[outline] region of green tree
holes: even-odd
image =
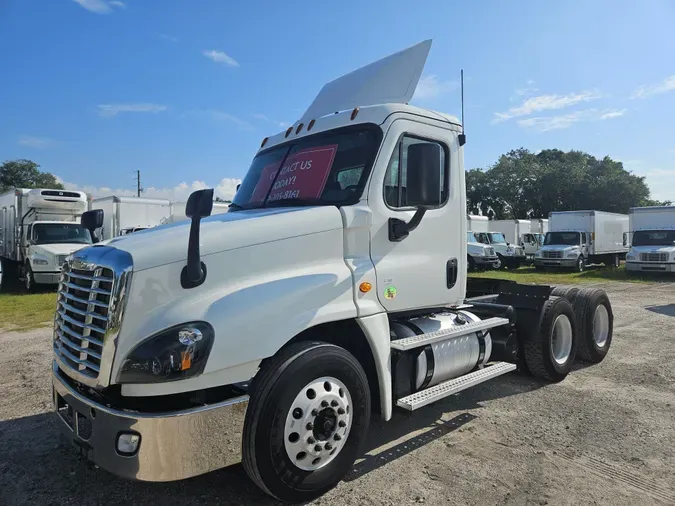
[[[58,189],[64,189],[63,185],[59,183],[54,175],[49,173],[40,171],[40,165],[30,160],[21,159],[2,162],[0,166],[0,193],[15,188],[35,188]]]

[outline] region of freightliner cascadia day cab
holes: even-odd
[[[350,470],[365,441],[373,408],[387,422],[395,409],[412,411],[518,368],[547,381],[563,381],[577,356],[599,363],[610,348],[613,320],[610,302],[602,290],[555,289],[482,279],[466,285],[466,210],[463,158],[464,133],[456,117],[409,106],[432,42],[427,41],[327,83],[300,120],[285,131],[264,140],[227,213],[211,217],[213,190],[198,190],[191,195],[185,211],[192,221],[162,226],[78,251],[68,259],[59,293],[54,335],[53,398],[63,431],[88,459],[118,476],[147,481],[180,480],[239,462],[259,488],[284,502],[308,501],[335,486]],[[104,220],[86,216],[86,227],[92,230]]]
[[[472,215],[467,215],[467,229],[473,233],[477,241],[483,244],[491,246],[499,259],[494,268],[518,268],[521,264],[525,263],[526,258],[523,249],[516,244],[508,242],[503,233],[491,228],[492,221],[486,216]]]
[[[629,214],[631,241],[631,248],[626,257],[626,269],[630,271],[653,272],[664,272],[675,273],[675,206],[661,206],[659,207],[651,207],[631,208]]]
[[[80,216],[89,208],[89,196],[84,192],[48,189],[14,189],[0,196],[0,260],[4,265],[6,283],[12,278],[23,281],[26,290],[30,292],[38,285],[55,285],[59,282],[62,265],[68,255],[81,248],[92,244],[91,233],[79,224]]]
[[[608,266],[619,267],[621,259],[625,259],[628,249],[628,238],[629,220],[628,215],[597,211],[566,211],[549,213],[549,230],[545,237],[544,244],[535,255],[535,267],[539,269],[552,268],[570,268],[580,272],[584,270],[587,264],[602,263]]]

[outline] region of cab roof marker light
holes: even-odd
[[[315,121],[313,118],[309,123],[307,129],[307,131],[310,131],[313,127],[315,123]]]
[[[296,134],[297,135],[302,129],[304,125],[303,123],[300,123],[297,127],[295,132]]]
[[[265,137],[262,142],[260,147],[263,148],[269,139],[269,137]]]
[[[293,127],[292,126],[288,128],[285,134],[286,139],[289,135],[290,135],[293,130]]]
[[[351,114],[351,120],[354,120],[358,114],[360,109],[359,108],[358,106],[354,108]]]

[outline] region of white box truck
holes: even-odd
[[[490,228],[503,234],[508,243],[518,245],[522,248],[525,254],[527,262],[532,262],[535,254],[541,245],[537,235],[533,233],[530,220],[522,219],[511,219],[509,220],[494,220],[490,221]]]
[[[466,202],[464,188],[463,148],[466,139],[458,118],[408,105],[431,47],[429,40],[326,84],[302,118],[288,129],[263,140],[228,213],[212,216],[213,189],[193,192],[185,209],[190,221],[119,237],[77,252],[67,263],[58,297],[52,375],[55,411],[62,431],[86,458],[118,476],[145,481],[180,480],[239,462],[257,487],[285,502],[308,502],[335,486],[352,468],[366,438],[374,404],[383,421],[390,421],[394,409],[412,411],[518,368],[549,381],[563,381],[577,356],[600,363],[611,345],[613,316],[607,295],[600,289],[562,289],[482,279],[468,281],[466,273]]]
[[[475,232],[467,231],[467,266],[469,270],[486,270],[495,269],[500,266],[500,261],[493,247],[479,242],[474,233]]]
[[[46,189],[15,189],[0,195],[0,260],[4,268],[5,283],[11,278],[22,280],[27,291],[31,291],[38,285],[54,285],[59,282],[62,265],[68,255],[85,246],[93,244],[90,232],[79,224],[80,215],[89,208],[89,199],[86,193],[73,191]]]
[[[630,271],[651,272],[666,272],[675,273],[675,206],[659,206],[657,207],[645,207],[631,208],[629,213],[631,240],[631,248],[626,257],[626,269]]]
[[[628,215],[588,210],[590,211],[575,211],[553,212],[549,215],[549,230],[545,237],[544,244],[536,253],[534,262],[537,269],[554,268],[571,268],[579,272],[583,271],[588,264],[603,263],[608,266],[619,267],[621,259],[625,259],[628,248],[627,242],[629,226],[629,219]]]
[[[475,234],[474,236],[478,242],[492,247],[498,258],[495,268],[516,268],[525,263],[526,257],[523,248],[514,243],[508,242],[503,233],[490,227],[492,222],[487,216],[471,215],[467,215],[467,229]]]
[[[100,209],[104,211],[104,224],[100,233],[102,240],[108,240],[118,236],[154,227],[164,223],[171,214],[171,204],[170,200],[127,196],[109,196],[92,200],[91,210]]]

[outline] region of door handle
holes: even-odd
[[[450,289],[454,287],[457,281],[458,271],[458,262],[456,258],[452,258],[447,262],[446,269],[447,288]]]

